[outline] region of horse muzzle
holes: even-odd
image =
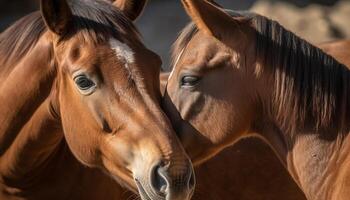
[[[189,162],[186,172],[177,173],[175,172],[170,172],[169,166],[165,166],[158,164],[153,167],[150,172],[148,181],[149,185],[139,179],[135,178],[136,183],[142,200],[190,200],[194,192],[195,184],[195,177],[193,167]],[[169,175],[172,174],[172,176]]]

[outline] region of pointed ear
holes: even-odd
[[[213,0],[205,0],[216,6],[220,8],[224,8],[222,6]]]
[[[113,4],[114,5],[120,9],[130,20],[135,21],[141,14],[147,2],[147,0],[110,0]]]
[[[44,20],[48,28],[53,32],[59,35],[63,35],[68,30],[72,20],[73,16],[71,12],[70,8],[66,0],[42,0],[40,1],[41,9],[41,13]]]
[[[204,32],[209,35],[213,36],[220,39],[222,34],[226,32],[232,27],[237,26],[239,22],[229,15],[223,10],[217,6],[207,1],[203,0],[182,0],[182,2],[188,15],[190,16],[193,22],[197,25],[198,29]]]

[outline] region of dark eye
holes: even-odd
[[[96,84],[90,79],[84,75],[80,75],[76,77],[75,76],[74,80],[79,89],[83,92],[87,92],[93,88],[95,88]]]
[[[181,85],[186,87],[190,87],[194,86],[199,82],[200,78],[198,76],[194,76],[186,75],[188,76],[183,76],[181,81]]]

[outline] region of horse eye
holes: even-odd
[[[184,76],[183,78],[182,76],[181,85],[186,87],[190,87],[194,86],[199,82],[200,78],[196,76]]]
[[[84,75],[80,75],[76,77],[75,76],[74,80],[76,84],[81,91],[85,91],[89,90],[97,85],[90,79]]]

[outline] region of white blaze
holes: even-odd
[[[126,67],[129,68],[129,65],[127,65],[135,62],[135,60],[134,53],[132,49],[126,44],[119,41],[113,38],[112,37],[109,41],[111,47],[115,52],[117,57],[125,62]]]
[[[131,64],[135,62],[135,59],[133,50],[126,44],[119,41],[113,38],[112,37],[109,41],[109,42],[111,49],[115,51],[115,54],[120,61],[124,62],[124,63],[129,75],[129,77],[133,77],[132,76],[130,65]],[[119,94],[122,94],[122,92],[116,84],[114,86],[115,91]]]

